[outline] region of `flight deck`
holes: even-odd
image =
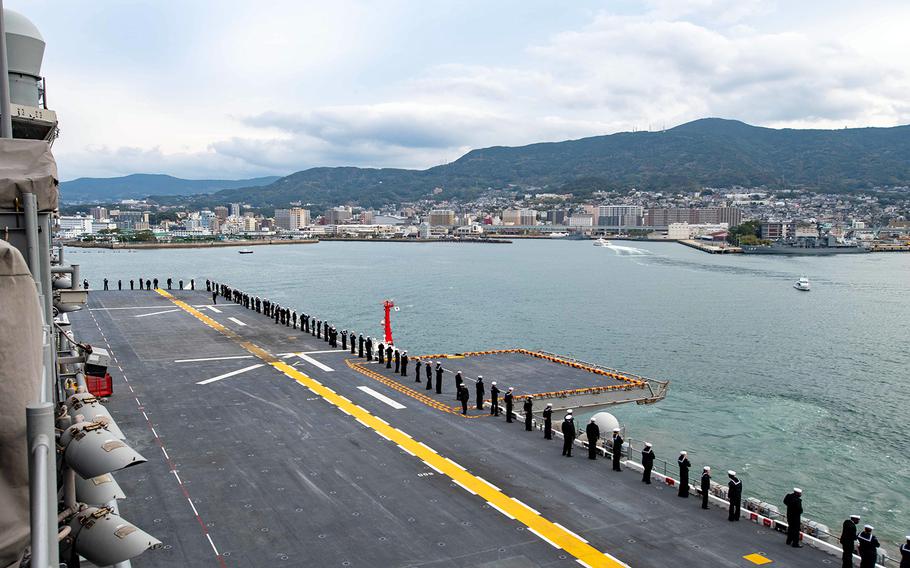
[[[545,440],[541,433],[475,408],[472,379],[482,373],[488,388],[494,379],[504,392],[511,385],[521,397],[541,394],[612,387],[627,394],[636,376],[610,377],[608,369],[562,357],[516,349],[505,352],[435,354],[419,359],[439,360],[447,371],[441,395],[415,380],[413,357],[407,378],[295,328],[277,324],[264,315],[199,291],[90,292],[87,308],[68,317],[81,340],[111,350],[114,393],[106,404],[132,446],[149,459],[145,467],[125,469],[115,475],[128,497],[120,503],[124,516],[162,540],[164,547],[133,559],[134,566],[333,566],[370,567],[425,566],[507,568],[530,566],[749,567],[767,563],[773,566],[806,567],[832,563],[832,557],[814,548],[790,549],[780,533],[747,521],[727,522],[725,508],[700,509],[698,498],[681,499],[664,483],[643,484],[638,471],[612,472],[607,459],[589,460],[581,447],[572,459],[560,456],[561,439]],[[469,417],[461,416],[451,372],[461,370],[471,391]]]

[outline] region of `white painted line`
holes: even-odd
[[[206,307],[206,308],[215,313],[221,313],[223,312],[219,309],[211,305],[207,306]]]
[[[229,320],[241,326],[246,326],[248,325],[238,319],[233,317],[228,317]]]
[[[417,441],[417,443],[424,447],[426,450],[430,452],[435,454],[437,452],[422,442],[421,441]]]
[[[309,355],[314,354],[323,354],[327,353],[346,352],[346,350],[342,349],[332,349],[330,350],[326,350],[312,351],[303,352],[301,353]]]
[[[206,533],[206,536],[209,541],[212,548],[216,555],[217,556],[221,555],[220,554],[218,550],[215,546],[209,533]]]
[[[136,399],[137,405],[141,407],[142,405],[140,401],[137,397],[134,397],[135,401]]]
[[[525,503],[516,498],[513,497],[512,500],[528,509],[534,513],[538,515],[540,515],[539,511],[536,510]]]
[[[397,444],[399,448],[410,455],[414,457],[416,457],[416,455],[406,448],[402,446],[399,444]]]
[[[178,360],[174,360],[174,363],[186,363],[199,362],[216,361],[225,360],[244,359],[253,358],[253,355],[239,355],[235,356],[213,357],[207,358],[185,359]]]
[[[377,416],[374,416],[375,419],[379,421],[388,426],[389,424],[388,422],[381,418]]]
[[[475,492],[469,488],[458,481],[453,479],[453,482],[459,486],[466,491],[473,495],[476,495],[476,492]]]
[[[378,430],[376,430],[376,433],[388,441],[393,441],[387,435],[382,432]]]
[[[182,485],[182,481],[179,476],[176,470],[171,470],[178,482],[178,483]]]
[[[590,543],[585,539],[579,535],[568,529],[562,525],[558,523],[554,522],[553,524],[557,526],[563,530],[586,544]]]
[[[555,548],[559,549],[560,547],[553,542],[536,531],[532,528],[528,527],[528,531],[534,534],[540,538],[542,540],[546,542]]]
[[[164,454],[167,460],[168,458],[169,460],[169,456],[165,448],[162,445],[161,449]]]
[[[363,392],[388,405],[397,410],[406,408],[405,406],[390,398],[366,386],[358,386],[357,388]]]
[[[502,514],[510,519],[514,520],[515,519],[512,515],[505,511],[500,508],[491,502],[487,501],[487,505],[488,505]]]
[[[198,517],[198,512],[190,498],[187,498],[188,501],[195,515],[196,514]]]
[[[152,309],[159,309],[162,307],[159,305],[152,306],[143,306],[121,307],[112,307],[108,308],[104,307],[100,308],[90,308],[89,311],[101,311],[124,310],[129,310]],[[95,319],[93,313],[92,315],[93,319]]]
[[[449,458],[446,458],[451,464],[464,471],[467,471],[467,469],[456,462],[455,462]]]
[[[334,369],[310,357],[304,353],[296,353],[296,356],[309,363],[321,369],[321,370],[329,372],[334,371]]]
[[[443,472],[430,463],[424,460],[421,461],[425,462],[423,463],[435,471],[440,474],[443,474]]]
[[[355,420],[365,427],[369,428],[369,427],[364,421],[359,418],[355,418]]]
[[[501,489],[495,485],[491,483],[485,479],[479,476],[475,476],[476,478],[489,486],[495,490],[501,492]]]
[[[140,318],[150,316],[163,314],[167,313],[176,312],[180,311],[179,307],[174,309],[170,309],[156,312],[148,313],[146,313],[134,316],[134,318]]]
[[[152,427],[151,430],[156,438],[159,438],[159,436],[154,427]]]
[[[195,384],[201,385],[205,385],[244,373],[255,369],[264,366],[264,364],[257,364],[227,373],[208,379],[201,381],[199,381]]]
[[[296,353],[288,353],[280,356],[283,359],[287,359],[296,355]]]
[[[586,568],[592,568],[590,565],[583,561],[579,559],[576,559],[576,562],[582,566]]]

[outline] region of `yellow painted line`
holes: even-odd
[[[204,323],[230,337],[238,339],[243,347],[282,373],[296,381],[341,410],[352,416],[360,423],[407,450],[435,470],[448,477],[467,490],[479,496],[495,509],[523,524],[535,534],[555,547],[560,548],[581,562],[594,568],[628,568],[626,564],[605,553],[598,550],[573,533],[550,521],[534,510],[473,475],[451,460],[443,457],[430,447],[416,440],[371,414],[361,407],[352,403],[325,386],[264,350],[247,341],[242,341],[236,333],[203,314],[188,304],[178,300],[160,288],[157,292]]]

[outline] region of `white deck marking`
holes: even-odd
[[[188,359],[174,360],[174,363],[191,363],[195,362],[218,361],[222,360],[245,359],[252,358],[255,356],[249,355],[240,355],[238,356],[232,356],[216,357],[204,358]]]
[[[248,324],[246,324],[238,319],[237,319],[233,317],[228,317],[227,319],[241,326],[245,326]]]
[[[528,527],[528,531],[534,534],[540,538],[542,540],[546,542],[555,548],[559,549],[560,547],[553,542],[549,539],[540,534],[537,530],[536,532],[533,528]]]
[[[141,306],[119,307],[107,307],[89,308],[89,311],[101,311],[124,310],[131,310],[154,309],[159,309],[163,306],[159,305],[153,305],[151,306]]]
[[[588,541],[576,533],[570,530],[557,522],[552,523],[578,539],[583,542],[587,544],[589,543]]]
[[[406,408],[407,407],[390,398],[366,386],[358,386],[357,388],[367,394],[375,398],[397,410]]]
[[[169,310],[157,311],[159,312],[146,313],[134,316],[132,317],[136,318],[140,318],[150,316],[157,315],[179,311],[181,310],[177,309],[167,309]]]
[[[487,501],[487,505],[499,512],[505,516],[510,519],[515,520],[515,517],[510,514],[502,509],[491,502]]]
[[[222,311],[212,305],[207,306],[205,307],[215,313],[222,313]]]
[[[334,369],[310,357],[304,353],[296,353],[296,356],[305,361],[321,369],[321,370],[329,372],[334,371]]]
[[[255,369],[264,366],[264,364],[256,364],[251,366],[220,375],[212,378],[197,382],[196,384],[203,385],[209,384],[218,381],[241,374]]]

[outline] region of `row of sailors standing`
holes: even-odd
[[[339,331],[328,323],[283,307],[267,299],[252,296],[223,284],[206,280],[207,290],[213,293],[213,303],[217,303],[218,295],[274,319],[276,323],[297,328],[299,323],[300,330],[326,341],[333,347],[338,348]],[[375,352],[378,362],[402,376],[407,377],[409,362],[407,351],[343,329],[340,333],[343,348],[372,362]],[[861,532],[857,532],[860,515],[853,515],[844,522],[841,537],[843,568],[852,568],[854,551],[860,555],[860,568],[874,568],[880,544],[871,525],[866,524]],[[787,510],[787,545],[799,547],[802,507],[802,489],[795,488],[784,500]],[[426,390],[441,394],[444,369],[440,362],[415,360],[415,382],[420,383],[422,369],[426,378]],[[735,471],[728,470],[728,521],[740,520],[742,494],[742,482]],[[561,427],[564,440],[562,454],[571,458],[576,432],[573,414],[569,409]],[[689,498],[689,471],[691,464],[686,451],[681,451],[677,459],[679,470],[679,497]],[[618,428],[614,428],[610,444],[613,471],[622,471],[621,458],[624,441]],[[642,482],[650,485],[655,455],[652,443],[646,441],[640,461],[644,467]],[[585,429],[588,445],[588,458],[594,460],[597,456],[597,442],[600,438],[600,430],[593,417]],[[460,371],[455,374],[456,398],[461,404],[463,414],[467,415],[470,393]],[[707,510],[711,483],[711,467],[704,466],[700,481],[701,507]],[[490,414],[498,417],[501,412],[499,397],[501,390],[493,380],[490,386],[491,403]],[[478,376],[475,384],[476,408],[482,411],[486,392],[483,376]],[[503,397],[507,422],[513,422],[514,389],[510,386]],[[525,430],[532,431],[533,398],[528,395],[523,404]],[[552,405],[548,403],[543,412],[545,439],[552,439]],[[900,568],[910,568],[910,534],[900,549]]]
[[[141,276],[138,280],[139,289],[151,291],[159,288],[159,278],[145,279]],[[167,289],[172,291],[174,280],[169,276],[166,280]],[[108,291],[110,283],[108,278],[103,278],[103,290]],[[123,280],[118,278],[117,283],[118,291],[123,289]],[[189,285],[191,290],[195,290],[195,280],[190,278]],[[129,279],[130,290],[135,290],[135,280]],[[89,290],[89,283],[87,279],[83,279],[83,288]],[[178,289],[184,290],[184,280],[180,279],[178,285]]]

